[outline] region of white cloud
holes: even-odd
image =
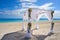
[[[45,4],[40,6],[34,5],[29,6],[29,7],[34,8],[45,9],[54,9],[54,7],[50,7],[54,4],[52,3],[47,3]]]
[[[51,3],[47,3],[45,4],[40,6],[39,8],[46,9],[50,9],[55,7],[52,7],[53,3],[49,2]]]
[[[25,7],[32,8],[37,8],[49,10],[49,9],[54,10],[55,7],[53,7],[51,6],[55,3],[50,3],[52,2],[48,3],[47,3],[43,5],[39,6],[38,6],[34,4],[33,4],[29,6],[28,5],[26,6],[25,4]],[[55,18],[60,18],[60,10],[55,10],[54,17]],[[42,18],[46,18],[44,15]]]
[[[22,3],[22,8],[21,9],[11,10],[4,10],[4,13],[11,16],[12,14],[15,18],[15,16],[19,18],[21,18],[23,14],[21,12],[25,11],[27,7],[28,8],[34,8],[47,9],[54,9],[54,7],[52,7],[53,3],[49,2],[51,3],[47,3],[40,6],[35,5],[37,4],[30,3],[26,4],[28,3]],[[56,10],[58,11],[55,11],[54,16],[54,18],[60,18],[60,11]],[[30,0],[26,0],[27,1],[32,1]],[[25,1],[25,0],[21,0],[21,1]],[[2,13],[1,11],[0,13]],[[17,6],[16,7],[17,9]],[[25,8],[24,9],[24,7],[25,7]]]
[[[56,7],[52,7],[53,3],[49,2],[51,3],[46,3],[40,6],[38,6],[35,4],[31,3],[31,5],[24,3],[22,3],[22,8],[34,8],[45,9],[54,9]]]
[[[0,14],[7,14],[9,18],[9,16],[12,18],[22,18],[23,14],[22,12],[21,14],[21,11],[24,12],[22,11],[27,9],[17,9],[15,10],[4,10],[4,12],[0,12]],[[60,10],[55,10],[54,14],[54,18],[60,18]],[[44,16],[42,16],[42,18],[47,18]],[[14,17],[11,17],[12,16]]]
[[[1,15],[3,12],[0,12]]]
[[[53,3],[46,3],[46,4],[39,6],[43,8],[45,7],[48,7],[53,5]]]
[[[54,10],[55,7],[52,7],[53,3],[49,2],[51,3],[46,3],[40,6],[36,6],[38,5],[32,3],[31,5],[26,5],[26,3],[22,3],[23,7],[22,5],[22,8],[36,8],[48,10],[50,9]],[[44,18],[46,16],[41,17]],[[23,10],[22,9],[22,11],[23,11]]]
[[[33,7],[34,6],[35,8],[36,5],[32,3],[22,3],[22,8],[28,8],[32,6]]]
[[[20,2],[37,2],[37,0],[20,0]]]
[[[46,9],[54,9],[54,7],[50,7],[55,3],[49,2],[51,3],[46,3],[42,5],[36,6],[38,5],[34,4],[38,1],[36,0],[21,0],[19,1],[23,3],[21,3],[23,9],[24,8],[35,8]],[[33,3],[34,1],[35,3]]]
[[[60,18],[60,10],[55,10],[54,17],[55,18]]]
[[[56,10],[55,9],[53,18],[60,18],[60,10]],[[46,16],[44,15],[40,18],[46,18]]]
[[[5,15],[1,17],[8,18],[21,18],[23,14],[20,12],[20,9],[15,9],[17,10],[5,10],[1,12],[0,13],[0,14],[4,15],[3,14]],[[7,16],[9,17],[4,17]],[[21,8],[21,10],[22,10],[22,9]]]
[[[27,7],[26,3],[22,3],[22,8]]]
[[[51,9],[53,9],[56,8],[51,6],[55,3],[49,2],[51,3],[46,3],[42,5],[39,5],[39,6],[33,3],[33,2],[37,2],[37,0],[21,0],[19,1],[23,3],[21,3],[23,9],[24,8],[35,8],[46,9],[46,10]]]

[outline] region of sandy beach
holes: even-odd
[[[0,39],[2,39],[2,38],[5,34],[17,32],[20,32],[22,28],[23,23],[21,22],[9,22],[7,23],[0,23]],[[31,31],[32,29],[33,31],[32,34],[35,35],[39,35],[37,36],[42,35],[47,35],[49,33],[50,29],[50,22],[38,22],[39,26],[39,29],[38,30],[33,30],[34,28],[35,28],[35,22],[32,22],[32,27]],[[49,36],[42,40],[59,40],[60,38],[60,21],[55,21],[54,24],[54,34],[50,36]],[[27,22],[25,22],[25,27],[26,25],[25,30],[26,31],[27,26]]]

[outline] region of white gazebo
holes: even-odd
[[[39,20],[43,14],[44,15],[47,17],[51,24],[50,33],[53,33],[54,22],[53,21],[53,15],[54,11],[52,10],[48,10],[36,8],[28,8],[25,12],[23,16],[24,16],[23,19],[24,21],[28,20],[28,25],[27,29],[26,38],[31,38],[31,36],[32,36],[30,31],[31,29],[31,22],[35,20],[35,21],[39,21]],[[37,23],[36,24],[36,29],[40,28],[39,27]],[[23,25],[22,30],[24,30],[24,26]]]

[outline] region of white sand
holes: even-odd
[[[22,29],[22,22],[9,22],[9,23],[0,23],[0,40],[4,35],[8,33],[12,33],[12,32],[15,32],[18,31]],[[46,22],[44,23],[44,22],[41,22],[41,23],[39,22],[40,25],[39,25],[39,30],[35,30],[33,31],[33,35],[47,35],[48,32],[50,31],[50,23],[49,22]],[[47,37],[46,40],[51,40],[53,39],[56,40],[56,39],[59,40],[60,39],[60,34],[59,33],[60,33],[60,21],[57,22],[56,21],[54,26],[54,33],[57,33],[50,37]],[[32,24],[32,29],[36,28],[34,27],[35,25],[34,25],[35,23]],[[27,23],[25,22],[25,26],[27,27]],[[57,35],[55,36],[55,35]],[[26,29],[26,28],[25,29]],[[26,30],[25,30],[26,31]],[[56,37],[57,36],[57,37]]]

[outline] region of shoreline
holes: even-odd
[[[1,23],[18,23],[16,22],[20,23],[25,22],[29,22],[27,21],[11,21],[5,22],[7,21],[3,22],[0,22]],[[37,21],[38,22],[51,22],[48,20],[39,20],[41,21]],[[60,22],[60,20],[53,20],[53,22]],[[36,21],[32,21],[32,22],[36,22]]]

